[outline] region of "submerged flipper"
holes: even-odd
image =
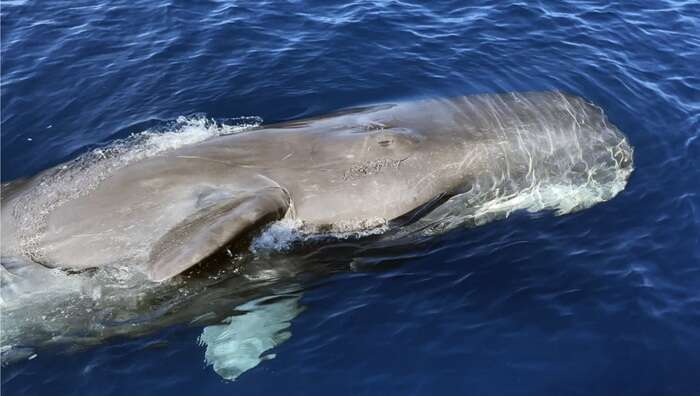
[[[290,197],[284,189],[277,187],[271,187],[256,191],[243,193],[225,200],[215,201],[196,212],[174,227],[156,243],[150,253],[148,275],[151,280],[158,282],[166,280],[197,264],[242,234],[260,224],[282,218],[288,210],[290,203]]]
[[[206,348],[205,353],[205,364],[212,366],[215,372],[225,379],[232,381],[245,372],[253,368],[265,360],[275,358],[274,354],[266,353],[271,349],[281,344],[291,337],[290,327],[291,321],[304,310],[299,301],[302,297],[300,293],[292,293],[282,298],[278,296],[264,297],[244,304],[235,308],[240,313],[225,320],[222,324],[212,325],[205,327],[199,339],[199,343]]]

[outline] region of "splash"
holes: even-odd
[[[286,217],[267,226],[251,243],[250,251],[255,254],[264,254],[268,252],[280,252],[290,250],[297,244],[306,241],[321,241],[327,239],[341,240],[346,239],[355,239],[382,234],[389,230],[389,223],[383,218],[366,219],[342,223],[320,229],[306,223],[301,220],[290,217]]]

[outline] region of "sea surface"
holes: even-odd
[[[1,6],[2,182],[29,176],[60,163],[119,145],[120,150],[165,149],[257,124],[296,119],[375,102],[423,97],[556,89],[579,95],[601,106],[635,148],[635,170],[625,190],[608,202],[571,214],[517,212],[506,218],[478,227],[457,229],[400,249],[369,250],[341,245],[304,256],[314,263],[313,277],[302,271],[247,302],[221,284],[200,287],[208,302],[238,312],[231,321],[254,337],[266,329],[277,335],[260,344],[266,358],[238,364],[240,372],[215,367],[206,337],[221,335],[222,325],[181,320],[134,335],[120,335],[77,347],[53,347],[32,351],[2,367],[2,395],[278,394],[293,395],[700,395],[700,2],[631,0],[617,3],[593,0],[539,1],[207,1],[3,1]],[[105,299],[108,292],[92,293],[92,300]],[[228,354],[244,353],[229,344]]]

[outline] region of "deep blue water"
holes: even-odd
[[[199,113],[215,119],[256,115],[268,123],[325,113],[353,105],[418,96],[561,89],[598,103],[635,146],[635,171],[625,191],[609,202],[566,216],[520,214],[477,228],[453,231],[406,251],[367,258],[368,270],[336,272],[310,281],[299,302],[307,309],[292,321],[292,337],[273,350],[276,355],[229,383],[204,364],[199,327],[179,325],[133,339],[118,339],[74,353],[46,352],[2,368],[2,390],[4,395],[71,394],[300,394],[651,395],[700,395],[700,2],[630,0],[617,5],[601,1],[474,2],[448,1],[423,4],[412,1],[269,1],[5,1],[2,5],[2,182],[33,174],[109,142],[186,115]]]

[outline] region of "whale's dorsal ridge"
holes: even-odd
[[[181,273],[211,255],[248,231],[262,224],[282,218],[288,210],[291,202],[288,192],[280,187],[269,187],[260,190],[238,194],[234,196],[225,193],[219,194],[209,192],[207,199],[219,196],[221,200],[209,204],[182,221],[161,237],[151,250],[148,262],[147,274],[152,281],[161,282]]]

